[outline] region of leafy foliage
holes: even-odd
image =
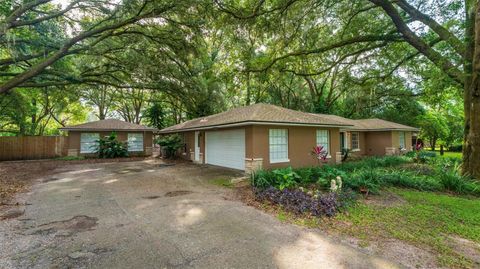
[[[355,195],[349,192],[343,194],[339,194],[334,192],[317,195],[311,195],[299,189],[288,189],[286,188],[281,190],[271,187],[263,190],[256,190],[256,198],[263,201],[268,201],[281,206],[286,210],[298,214],[303,214],[307,213],[316,216],[326,216],[330,217],[335,215],[336,213],[352,203],[355,199]]]
[[[168,135],[160,137],[154,142],[159,145],[160,145],[162,150],[164,150],[167,158],[171,158],[175,157],[178,150],[179,149],[184,146],[184,144],[182,138],[177,134],[171,134],[173,135]]]
[[[267,171],[261,170],[253,175],[252,184],[259,189],[273,187],[280,189],[314,185],[319,189],[328,190],[332,180],[340,177],[345,188],[357,191],[366,190],[373,194],[379,193],[382,188],[391,186],[409,188],[424,191],[440,191],[464,194],[480,195],[480,184],[467,177],[461,175],[459,171],[461,160],[457,158],[438,157],[430,152],[420,151],[423,161],[410,168],[397,167],[401,165],[410,164],[412,159],[405,157],[392,156],[380,158],[378,157],[366,158],[360,161],[350,162],[335,166],[327,165],[316,167],[293,169],[289,168]],[[422,167],[429,168],[425,171]],[[413,159],[418,158],[414,155]],[[278,175],[286,175],[284,177]]]
[[[109,158],[128,157],[128,152],[127,147],[125,142],[118,141],[117,139],[117,135],[114,131],[111,134],[102,138],[98,139],[98,144],[95,149],[95,153],[97,154],[99,158]]]

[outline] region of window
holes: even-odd
[[[352,132],[351,135],[351,144],[352,150],[358,150],[360,149],[359,144],[359,132]]]
[[[99,138],[100,138],[98,133],[81,133],[80,142],[80,153],[94,153],[98,144],[98,142]]]
[[[287,129],[269,129],[269,149],[270,163],[289,162],[288,155],[288,133]]]
[[[326,151],[328,155],[330,154],[329,149],[329,134],[328,130],[317,130],[316,135],[316,142],[317,146],[323,146],[324,150],[326,150]]]
[[[128,133],[128,151],[133,152],[139,152],[143,151],[143,134],[141,133]]]
[[[405,132],[399,132],[399,146],[401,149],[405,149]]]

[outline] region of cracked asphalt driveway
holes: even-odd
[[[271,216],[237,201],[227,198],[232,190],[208,183],[213,178],[237,176],[236,172],[224,169],[183,163],[172,166],[165,166],[155,159],[137,162],[70,165],[60,169],[34,186],[31,192],[22,198],[27,201],[24,214],[16,219],[0,221],[0,268],[399,268],[395,264],[378,257],[369,255],[327,237],[318,231],[283,223]]]

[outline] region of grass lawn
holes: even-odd
[[[408,242],[421,248],[429,249],[436,253],[439,265],[455,268],[475,268],[480,265],[457,251],[451,236],[456,236],[468,240],[477,248],[480,241],[480,199],[453,196],[428,192],[422,192],[395,188],[389,190],[406,202],[387,206],[383,206],[372,204],[366,204],[362,202],[347,211],[349,213],[342,213],[331,219],[324,220],[327,227],[337,232],[358,238],[366,245],[372,242],[386,238],[393,238]],[[476,254],[480,256],[480,250],[476,248]]]
[[[443,157],[449,157],[462,158],[462,152],[449,152],[445,151]],[[441,157],[439,150],[436,150],[437,155]]]

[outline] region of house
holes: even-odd
[[[58,129],[60,130],[68,132],[68,156],[86,156],[91,155],[94,153],[96,142],[101,137],[107,136],[114,132],[117,134],[117,139],[120,141],[125,141],[130,155],[152,155],[153,136],[153,132],[158,131],[157,129],[141,125],[136,124],[114,119],[106,119],[77,125],[64,127]]]
[[[266,104],[255,104],[250,106],[240,107],[221,113],[184,122],[161,130],[161,134],[179,133],[183,138],[185,143],[185,148],[182,153],[183,158],[199,163],[210,164],[242,170],[249,172],[260,168],[269,169],[289,166],[297,167],[317,165],[318,161],[311,153],[312,149],[317,145],[321,145],[328,150],[328,163],[341,163],[342,155],[342,148],[348,148],[357,155],[386,155],[399,154],[403,150],[412,150],[410,135],[419,129],[378,119],[352,120],[333,115],[306,113]]]

